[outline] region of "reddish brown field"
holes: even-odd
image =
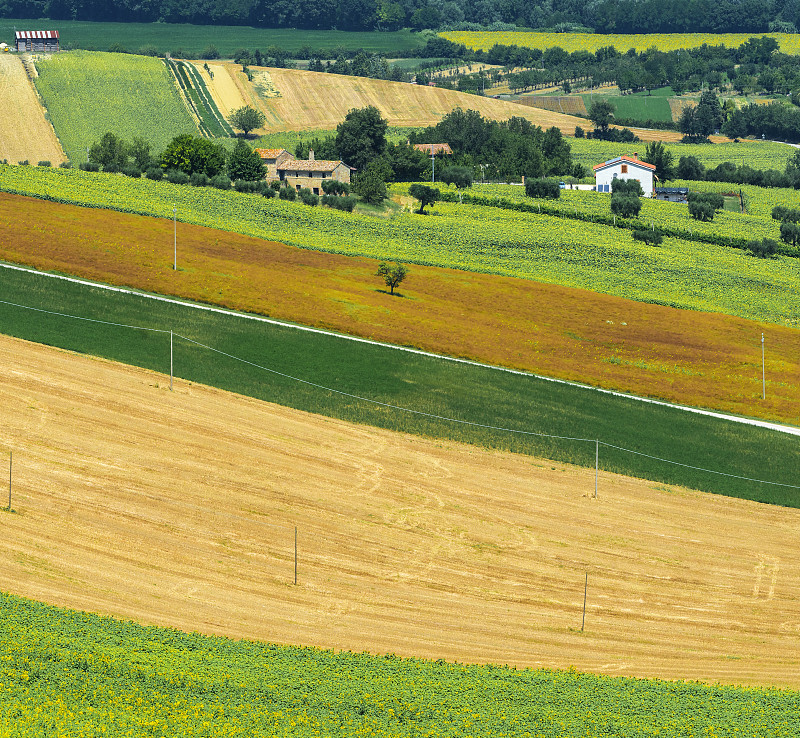
[[[172,271],[173,225],[170,221],[57,204],[2,193],[0,197],[0,259],[155,292],[176,295],[346,333],[692,405],[800,424],[800,332],[791,329],[717,314],[708,314],[634,302],[596,293],[510,278],[414,265],[402,288],[403,298],[391,297],[380,288],[374,260],[327,254],[179,223],[180,271]],[[761,401],[761,331],[769,344],[767,400]]]

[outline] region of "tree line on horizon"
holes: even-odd
[[[0,17],[83,21],[192,23],[202,25],[245,25],[268,28],[335,29],[348,31],[459,28],[476,31],[481,27],[499,28],[503,26],[534,28],[579,28],[600,33],[751,32],[779,31],[795,33],[800,24],[800,2],[796,0],[600,0],[586,3],[569,0],[370,0],[244,0],[234,3],[223,0],[84,0],[0,0]]]

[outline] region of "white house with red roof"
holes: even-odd
[[[611,186],[614,179],[620,179],[624,180],[635,179],[640,182],[645,197],[654,197],[654,179],[655,165],[640,160],[635,152],[632,157],[622,156],[611,159],[593,167],[595,178],[595,191],[600,192],[611,192]]]

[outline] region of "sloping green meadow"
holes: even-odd
[[[658,249],[633,240],[628,231],[600,224],[464,203],[437,203],[428,217],[406,212],[384,219],[246,194],[70,170],[0,165],[0,190],[57,201],[169,218],[176,206],[178,220],[323,251],[513,276],[596,291],[642,301],[793,325],[800,315],[800,259],[782,256],[772,259],[755,259],[740,249],[670,238]],[[674,204],[660,203],[668,214],[676,213]]]
[[[44,605],[7,594],[0,594],[0,731],[5,736],[31,738],[66,736],[229,738],[340,736],[463,738],[534,736],[544,738],[679,736],[795,738],[800,695],[794,691],[735,688],[590,675],[573,671],[517,670],[501,666],[482,666],[254,643],[148,627]]]
[[[104,133],[111,132],[127,140],[140,137],[150,142],[154,153],[160,152],[173,137],[181,133],[199,133],[162,60],[150,57],[96,52],[73,51],[58,54],[37,63],[38,76],[36,83],[56,132],[70,161],[75,165],[87,161],[87,148],[99,140]]]

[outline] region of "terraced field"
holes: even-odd
[[[795,555],[800,512],[602,474],[600,496],[593,500],[594,471],[379,430],[294,411],[179,380],[170,393],[168,377],[5,337],[0,339],[2,365],[0,446],[14,452],[14,514],[4,517],[0,588],[32,598],[191,631],[350,650],[523,666],[573,667],[599,673],[798,687],[800,664],[797,648],[800,568]],[[298,526],[298,585],[293,586],[293,527]],[[585,631],[580,631],[585,573],[589,572]]]
[[[15,164],[20,161],[28,161],[35,166],[40,161],[50,161],[53,166],[57,166],[66,159],[51,124],[45,118],[44,111],[19,57],[0,53],[0,160],[6,160]]]
[[[564,133],[573,133],[576,125],[586,124],[582,119],[553,112],[528,108],[509,102],[449,90],[388,81],[287,69],[267,69],[280,96],[267,98],[259,95],[237,65],[208,62],[214,76],[211,80],[204,71],[204,77],[221,112],[229,111],[244,104],[255,104],[266,114],[267,122],[261,132],[285,130],[334,129],[351,109],[374,105],[391,126],[433,126],[446,114],[458,107],[477,110],[483,117],[502,120],[519,115],[544,128],[556,126]]]

